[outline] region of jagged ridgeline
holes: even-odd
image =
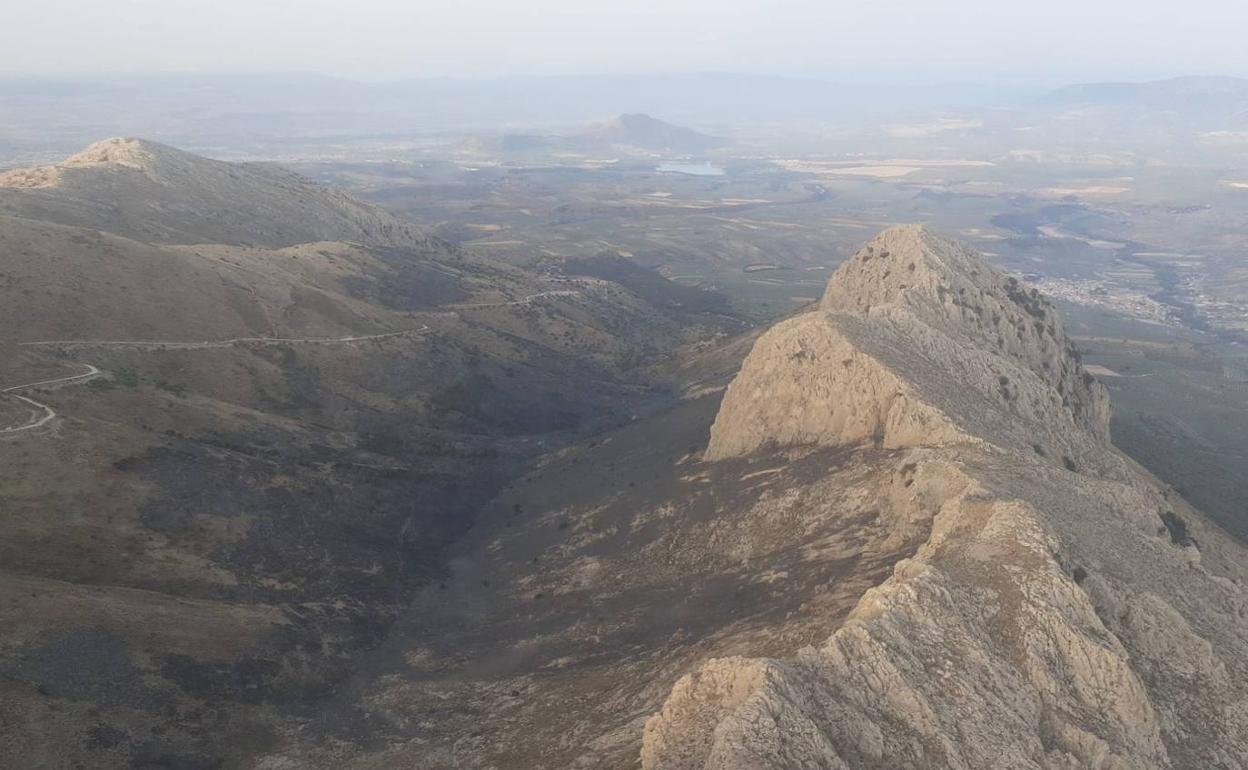
[[[891,577],[862,596],[843,625],[826,640],[783,658],[734,657],[712,660],[680,680],[645,730],[641,764],[649,770],[761,770],[765,768],[1235,768],[1248,766],[1248,629],[1243,588],[1248,551],[1109,444],[1106,392],[1083,368],[1052,306],[963,246],[912,226],[887,229],[835,273],[817,310],[779,324],[760,338],[727,392],[713,428],[707,458],[721,461],[787,445],[872,445],[904,451],[917,478],[936,466],[945,481],[924,544],[893,566]]]
[[[818,310],[777,325],[760,339],[729,390],[713,429],[707,459],[741,455],[767,444],[849,444],[867,440],[886,447],[951,444],[977,440],[1025,447],[1056,460],[1085,455],[1094,463],[1108,437],[1109,407],[1104,387],[1084,371],[1053,307],[1034,290],[993,268],[966,247],[931,234],[916,225],[886,230],[839,268],[830,280]]]

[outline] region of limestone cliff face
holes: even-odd
[[[1057,461],[1097,458],[1108,438],[1109,405],[1104,388],[1083,370],[1051,304],[960,245],[913,225],[889,229],[870,242],[833,274],[818,310],[780,324],[761,337],[726,394],[707,452],[708,460],[743,455],[769,444],[853,444],[869,437],[884,446],[946,445],[966,440],[1026,446]]]
[[[962,247],[911,226],[884,232],[834,274],[819,310],[780,324],[759,339],[724,399],[707,455],[711,459],[746,454],[768,445],[867,443],[912,447],[914,467],[961,477],[933,519],[928,540],[885,581],[862,596],[848,620],[828,639],[787,659],[731,658],[712,660],[679,681],[645,729],[641,761],[648,770],[766,770],[770,768],[1062,768],[1246,768],[1248,758],[1248,551],[1108,444],[1108,404],[1104,391],[1082,368],[1051,307]]]
[[[739,376],[732,382],[713,428],[707,459],[716,459],[745,454],[766,445],[835,444],[874,443],[888,447],[959,442],[970,439],[943,412],[925,402],[919,392],[870,353],[860,348],[832,313],[814,312],[789,320],[763,335],[752,349]]]
[[[1103,387],[1084,371],[1053,307],[1036,293],[991,266],[967,248],[913,225],[883,231],[836,271],[817,310],[778,325],[760,339],[728,391],[712,431],[708,460],[746,454],[768,444],[852,444],[869,437],[886,446],[939,445],[974,439],[1038,447],[1035,451],[1057,455],[1100,453],[1096,445],[1108,440],[1109,404]]]

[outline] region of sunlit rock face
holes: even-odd
[[[913,225],[882,232],[835,273],[817,310],[781,323],[759,338],[722,402],[706,455],[711,461],[750,455],[770,447],[864,445],[911,450],[911,472],[945,480],[927,540],[882,583],[862,595],[846,622],[824,641],[783,659],[737,657],[711,660],[677,682],[663,708],[646,723],[641,760],[647,770],[763,770],[767,768],[1236,768],[1248,766],[1248,627],[1243,589],[1248,552],[1108,443],[1109,404],[1104,388],[1084,371],[1052,305],[966,248]]]

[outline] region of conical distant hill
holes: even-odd
[[[609,121],[592,127],[573,138],[576,142],[584,144],[619,145],[659,151],[686,153],[699,153],[723,144],[722,140],[686,127],[671,124],[645,114],[637,113],[621,115]]]

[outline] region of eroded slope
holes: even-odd
[[[718,457],[746,454],[768,445],[847,444],[873,434],[879,442],[928,454],[917,466],[940,459],[967,480],[964,494],[940,508],[926,542],[858,603],[846,622],[831,637],[785,658],[737,658],[714,660],[678,682],[663,709],[647,723],[641,763],[652,770],[759,770],[763,768],[1232,768],[1248,766],[1248,623],[1245,618],[1245,549],[1107,443],[1104,391],[1082,371],[1049,307],[963,249],[914,227],[888,230],[834,276],[816,318],[790,320],[763,336],[725,397],[710,446]],[[898,430],[936,412],[941,431]],[[837,358],[786,358],[792,351],[814,350],[816,341]],[[774,404],[767,389],[774,383],[799,383]],[[828,420],[829,410],[847,409],[845,421]],[[907,278],[892,286],[899,264]]]

